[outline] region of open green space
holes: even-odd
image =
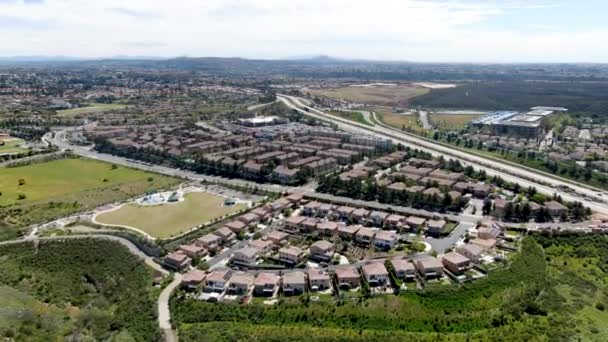
[[[417,96],[423,95],[429,92],[428,88],[418,86],[409,84],[402,84],[398,85],[390,85],[350,86],[332,89],[316,89],[308,91],[313,95],[326,97],[339,100],[344,100],[350,102],[374,105],[397,107],[403,107],[407,106],[410,100]]]
[[[157,326],[155,292],[152,286],[153,272],[129,252],[127,248],[115,242],[95,239],[73,239],[68,241],[42,241],[37,244],[32,242],[0,246],[0,336],[16,341],[62,341],[66,340],[81,341],[97,340],[112,341],[159,341],[160,335]]]
[[[371,125],[373,124],[366,120],[363,114],[363,113],[355,111],[328,111],[327,113],[331,115],[352,121],[362,124],[370,126],[373,126]]]
[[[458,130],[462,129],[470,122],[480,117],[480,114],[431,114],[429,117],[431,122],[433,126],[439,129],[448,130]]]
[[[179,183],[180,179],[120,166],[113,166],[107,163],[83,158],[67,158],[10,168],[0,168],[0,240],[12,228],[26,226],[30,224],[48,221],[77,212],[92,209],[106,203],[121,201],[146,192],[173,187]]]
[[[0,155],[9,154],[19,153],[22,152],[26,152],[28,149],[20,146],[25,143],[22,139],[14,138],[0,138]]]
[[[418,115],[409,113],[396,113],[390,109],[383,107],[379,107],[371,107],[370,110],[376,113],[376,116],[379,121],[387,125],[391,126],[400,130],[421,134],[422,134],[426,131],[422,127],[419,122]]]
[[[237,340],[243,336],[260,340],[323,341],[411,340],[418,341],[561,341],[570,340],[603,341],[608,327],[606,308],[608,297],[608,235],[568,235],[557,237],[532,236],[522,239],[520,252],[511,258],[507,267],[494,270],[487,277],[459,285],[428,284],[424,290],[407,290],[395,295],[385,295],[354,300],[340,300],[336,303],[322,303],[310,302],[296,303],[280,302],[275,306],[225,304],[209,303],[188,299],[180,293],[172,301],[172,311],[181,333],[179,337],[185,341],[213,340],[218,341]],[[566,290],[574,299],[561,295]]]
[[[124,205],[119,209],[101,214],[96,217],[96,221],[102,224],[124,225],[137,228],[155,237],[162,238],[167,238],[189,230],[199,225],[246,208],[245,204],[240,204],[228,207],[223,205],[225,198],[204,192],[193,192],[185,195],[182,202],[173,203],[151,206],[144,206],[131,203]]]
[[[88,106],[56,111],[58,115],[67,117],[98,112],[102,112],[121,109],[125,109],[127,106],[123,104],[113,103],[108,104],[106,103],[91,103],[87,105]]]
[[[568,108],[570,113],[591,115],[595,118],[605,119],[605,113],[608,106],[608,100],[605,95],[608,91],[608,82],[591,82],[507,81],[496,82],[492,81],[483,81],[466,84],[455,88],[433,90],[429,93],[410,100],[412,105],[430,108],[470,109],[483,110],[527,110],[532,107],[547,104],[562,106]]]

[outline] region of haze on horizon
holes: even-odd
[[[589,0],[584,3],[565,0],[377,0],[373,1],[357,0],[260,0],[184,0],[176,1],[146,0],[110,0],[98,1],[66,0],[0,0],[0,56],[68,56],[92,58],[115,56],[157,56],[161,57],[192,56],[238,57],[270,59],[321,54],[346,58],[434,62],[608,62],[608,3],[600,0]]]

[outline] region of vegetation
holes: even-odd
[[[252,304],[245,306],[207,303],[188,299],[180,295],[173,299],[172,306],[184,340],[189,341],[208,339],[226,341],[245,333],[263,340],[278,340],[279,335],[284,339],[296,341],[322,340],[327,341],[361,341],[370,339],[393,340],[485,340],[567,340],[585,337],[600,340],[607,327],[606,312],[596,308],[605,305],[606,296],[608,236],[571,236],[566,238],[555,239],[544,237],[528,237],[522,241],[521,252],[513,257],[508,268],[494,270],[485,278],[461,285],[445,286],[428,285],[425,291],[401,291],[398,296],[387,295],[352,301],[340,301],[336,303],[316,303],[292,304],[284,302],[272,307]],[[575,279],[586,288],[570,287],[569,291],[594,294],[591,298],[570,303],[560,295],[559,288]],[[568,281],[570,270],[558,266],[565,261],[569,265],[588,265],[580,276],[572,275],[574,279]],[[588,319],[589,315],[597,318],[587,325],[574,324],[580,319]],[[563,249],[571,252],[554,260]],[[221,322],[223,329],[215,329]]]
[[[605,109],[608,105],[608,100],[605,95],[608,91],[608,84],[597,82],[581,82],[506,81],[502,82],[482,82],[470,83],[459,87],[446,89],[437,89],[428,94],[417,97],[412,100],[412,105],[436,108],[473,109],[486,110],[527,110],[533,106],[546,105],[558,105],[568,108],[570,112],[590,114],[596,119],[605,114]]]
[[[434,127],[443,130],[459,130],[465,128],[468,123],[475,119],[479,118],[481,116],[478,114],[430,114],[429,119]]]
[[[110,164],[88,159],[76,158],[66,158],[57,160],[16,167],[0,169],[0,188],[2,192],[0,199],[0,237],[8,238],[14,236],[17,228],[40,222],[45,222],[77,212],[94,208],[105,203],[124,200],[143,193],[176,185],[179,181],[178,179],[124,167],[112,168]]]
[[[375,107],[374,106],[374,110],[379,121],[385,124],[404,131],[421,134],[425,132],[420,123],[419,118],[417,114],[405,113],[395,113],[385,108]]]
[[[181,202],[147,206],[135,204],[127,204],[116,210],[102,214],[96,217],[96,221],[103,224],[108,224],[128,226],[139,229],[157,238],[167,238],[186,231],[201,224],[209,222],[246,208],[243,204],[232,206],[222,206],[225,198],[204,192],[195,192],[186,194]]]
[[[74,116],[98,112],[102,112],[121,109],[125,109],[127,106],[123,104],[113,103],[91,103],[86,106],[69,109],[56,111],[59,116]]]
[[[350,86],[334,89],[310,90],[310,93],[316,96],[321,96],[339,100],[344,100],[349,102],[383,106],[400,107],[406,107],[411,99],[417,96],[425,94],[429,92],[428,88],[406,84],[398,85],[376,86]]]
[[[331,115],[356,122],[365,125],[372,126],[372,123],[365,119],[365,117],[361,112],[353,111],[330,111],[326,113],[328,113]]]
[[[0,155],[7,154],[13,154],[18,153],[25,152],[28,150],[27,149],[20,146],[24,144],[24,142],[22,139],[14,138],[8,139],[4,139],[0,138]]]
[[[152,341],[159,340],[160,334],[157,327],[155,300],[151,285],[152,272],[148,269],[123,246],[115,242],[89,239],[73,239],[64,241],[42,241],[38,244],[32,242],[0,246],[0,335],[19,341],[86,340],[119,340]]]

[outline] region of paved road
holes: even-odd
[[[477,169],[484,169],[488,175],[497,175],[508,181],[518,183],[522,186],[533,186],[540,192],[550,196],[554,194],[560,195],[565,201],[577,201],[597,212],[608,215],[608,206],[600,197],[607,192],[580,184],[552,178],[539,171],[528,169],[516,164],[503,161],[499,162],[495,160],[476,155],[456,149],[422,137],[400,131],[381,124],[372,127],[355,123],[346,119],[331,116],[314,108],[305,105],[296,97],[284,95],[278,95],[279,100],[291,108],[310,116],[332,122],[344,130],[356,133],[361,133],[391,140],[398,143],[428,152],[435,156],[447,156],[459,160],[465,165],[470,165]],[[573,194],[559,190],[559,186],[566,186],[573,190]],[[600,202],[584,199],[583,195],[594,199]]]
[[[459,239],[463,237],[468,230],[474,228],[476,224],[469,222],[460,222],[454,229],[448,237],[439,239],[434,238],[430,237],[426,237],[424,240],[431,245],[434,250],[439,254],[443,254],[447,250],[453,246]]]

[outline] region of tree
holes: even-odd
[[[18,185],[21,186],[25,185],[26,183],[26,181],[22,178],[18,180]]]
[[[492,202],[490,199],[486,198],[483,202],[482,213],[484,215],[488,215],[491,213],[492,209]]]

